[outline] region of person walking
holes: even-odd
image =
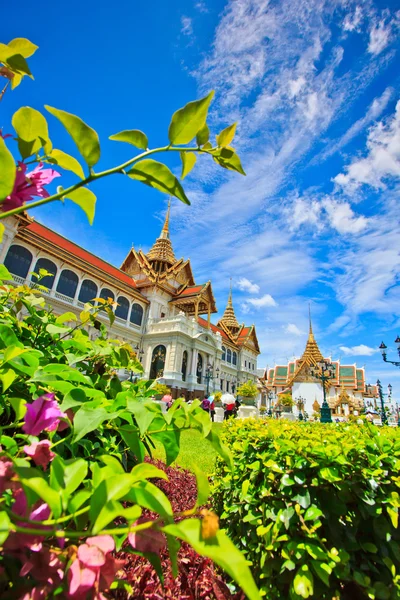
[[[215,414],[215,406],[214,397],[211,397],[209,398],[210,402],[210,411],[211,421],[214,422]]]
[[[208,413],[210,413],[210,401],[208,395],[206,394],[201,404],[201,408]]]

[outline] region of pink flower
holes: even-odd
[[[167,403],[172,401],[172,396],[168,394],[167,394],[163,396],[162,401],[167,402]]]
[[[16,500],[12,507],[12,511],[18,515],[33,521],[43,521],[48,519],[51,511],[48,505],[40,500],[35,503],[31,509],[27,509],[27,499],[24,491],[21,488],[14,493]],[[23,533],[11,533],[3,546],[9,550],[20,550],[23,546],[34,552],[39,552],[42,548],[42,542],[45,536],[37,534],[32,535]],[[34,528],[41,529],[45,532],[48,527],[39,524]],[[26,522],[18,522],[18,526],[26,526]]]
[[[58,177],[61,175],[52,169],[43,169],[43,165],[41,162],[32,172],[26,173],[27,166],[23,163],[19,161],[13,191],[0,206],[3,211],[7,211],[21,206],[35,197],[35,196],[43,198],[49,197],[49,194],[43,186],[52,182],[54,178]]]
[[[63,420],[61,420],[58,426],[57,431],[60,432],[68,428],[70,425],[67,421]],[[74,419],[74,413],[72,409],[71,408],[66,410],[65,416],[64,418],[68,417],[69,421],[72,423]]]
[[[123,566],[124,562],[114,559],[110,554],[115,548],[115,544],[113,538],[107,534],[98,536],[87,538],[86,543],[81,545],[78,549],[77,557],[71,565],[68,573],[69,589],[69,597],[75,600],[82,598],[86,600],[88,591],[93,589],[93,595],[89,596],[98,600],[105,598],[100,592],[109,588],[115,577],[116,572]]]
[[[132,547],[138,551],[144,553],[158,553],[166,546],[166,540],[164,534],[151,528],[142,530],[128,534],[128,539]],[[149,521],[146,517],[141,517],[133,524],[135,525],[147,522]]]
[[[10,484],[13,474],[13,464],[6,456],[0,456],[0,495],[7,489],[12,486]]]
[[[29,446],[24,446],[24,451],[27,455],[31,457],[37,466],[42,466],[45,470],[49,462],[53,460],[56,454],[50,450],[51,444],[50,440],[45,440],[38,442],[34,442]]]
[[[61,412],[60,408],[56,400],[54,400],[55,395],[52,393],[48,393],[36,399],[33,403],[26,404],[27,410],[25,417],[25,422],[22,428],[25,434],[37,436],[44,430],[49,431],[54,431],[58,426],[61,418],[65,418],[65,413]]]
[[[47,547],[45,547],[39,552],[31,553],[29,557],[25,555],[22,560],[23,565],[20,571],[20,576],[25,577],[29,573],[38,581],[42,583],[46,583],[53,586],[59,585],[64,576],[64,566],[57,554]]]

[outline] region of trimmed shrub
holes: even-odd
[[[248,419],[244,421],[229,420],[223,430],[224,441],[233,453],[234,471],[230,472],[219,460],[214,481],[213,506],[221,516],[221,524],[251,562],[253,575],[267,599],[302,598],[361,600],[366,598],[384,600],[400,598],[400,537],[398,527],[400,447],[400,430],[376,427],[366,424],[360,426],[344,424],[329,425]]]

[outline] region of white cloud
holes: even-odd
[[[340,346],[340,350],[346,355],[350,356],[354,355],[355,356],[371,356],[379,351],[379,349],[370,347],[366,345],[362,344],[361,345],[350,347]]]
[[[192,36],[193,32],[192,20],[191,18],[186,16],[182,16],[181,19],[181,32],[183,35]]]
[[[243,277],[237,281],[237,284],[240,290],[249,292],[250,293],[258,293],[260,290],[259,285],[253,283],[248,279],[244,277]]]
[[[321,204],[316,200],[312,200],[296,197],[293,203],[284,209],[291,230],[296,230],[305,225],[320,230],[323,225],[321,219]]]
[[[343,29],[346,31],[360,31],[360,25],[362,21],[363,16],[362,14],[362,10],[361,6],[357,5],[354,13],[348,13],[345,18],[343,22]]]
[[[293,98],[299,94],[299,93],[306,83],[305,79],[302,75],[297,78],[297,79],[289,81],[289,95],[292,99]]]
[[[336,200],[327,198],[323,202],[323,206],[327,214],[330,225],[340,233],[344,234],[347,233],[355,234],[360,232],[366,228],[368,224],[368,219],[363,216],[356,216],[349,203],[336,201]]]
[[[370,31],[370,35],[368,47],[368,52],[372,54],[377,55],[381,53],[389,43],[391,34],[391,30],[390,25],[386,26],[384,20],[381,20],[379,23],[374,25]]]
[[[270,294],[266,294],[259,298],[250,298],[246,300],[246,303],[251,305],[258,309],[258,308],[267,307],[273,307],[277,306],[277,302],[274,299]]]
[[[199,11],[201,13],[208,13],[209,11],[204,1],[203,0],[199,0],[195,5],[195,9]]]
[[[371,129],[368,136],[367,145],[369,151],[368,155],[364,158],[354,160],[346,169],[346,173],[340,173],[333,179],[337,184],[341,186],[347,191],[352,192],[362,184],[367,184],[375,188],[385,188],[384,179],[396,177],[400,177],[400,101],[397,101],[395,114],[385,123],[381,121]]]
[[[285,333],[294,335],[299,336],[304,334],[304,332],[299,329],[296,325],[292,323],[288,323],[286,327],[285,328]]]

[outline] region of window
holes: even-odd
[[[203,359],[201,355],[202,354],[198,354],[197,365],[196,373],[197,377],[197,383],[201,384],[202,379],[203,363]]]
[[[229,392],[229,381],[226,381],[226,392]]]
[[[115,296],[113,292],[107,288],[103,288],[100,293],[100,295],[99,297],[107,301],[110,297],[113,301],[115,300]]]
[[[181,371],[182,377],[182,381],[186,381],[187,364],[188,360],[188,354],[186,350],[183,352],[182,361]]]
[[[220,381],[220,390],[223,391],[224,387],[224,381],[222,378]]]
[[[235,385],[232,385],[231,392],[233,395],[235,392]]]
[[[78,284],[78,276],[72,271],[68,269],[65,269],[61,272],[60,277],[58,282],[56,291],[70,298],[74,298],[75,296]]]
[[[4,264],[10,272],[14,274],[23,278],[27,277],[29,269],[33,259],[33,255],[29,250],[22,246],[16,245],[12,245],[8,251],[5,259]]]
[[[39,282],[39,284],[48,288],[48,289],[52,289],[54,282],[55,276],[57,272],[57,268],[55,264],[50,260],[46,258],[41,258],[37,260],[34,270],[35,274],[39,274],[40,269],[44,269],[52,274],[42,278]],[[38,281],[37,278],[32,275],[31,280],[35,282]]]
[[[237,365],[237,353],[234,351],[232,354],[232,363],[233,365]]]
[[[139,304],[135,303],[132,305],[130,317],[130,322],[136,325],[140,326],[142,322],[143,314],[143,307]]]
[[[226,349],[223,345],[222,348],[222,359],[220,360],[225,361],[226,361]]]
[[[245,368],[247,368],[247,362],[245,359]]]
[[[152,355],[150,374],[150,379],[155,379],[159,378],[163,376],[165,364],[166,354],[166,347],[163,345],[159,345],[154,348]]]
[[[129,301],[124,297],[120,296],[117,301],[118,305],[115,312],[116,317],[118,317],[124,320],[127,320],[129,311]]]
[[[227,362],[230,363],[232,362],[232,354],[231,349],[228,348],[227,351]]]
[[[96,284],[91,280],[83,280],[79,293],[78,300],[83,303],[89,302],[96,298],[98,293],[98,289]]]

